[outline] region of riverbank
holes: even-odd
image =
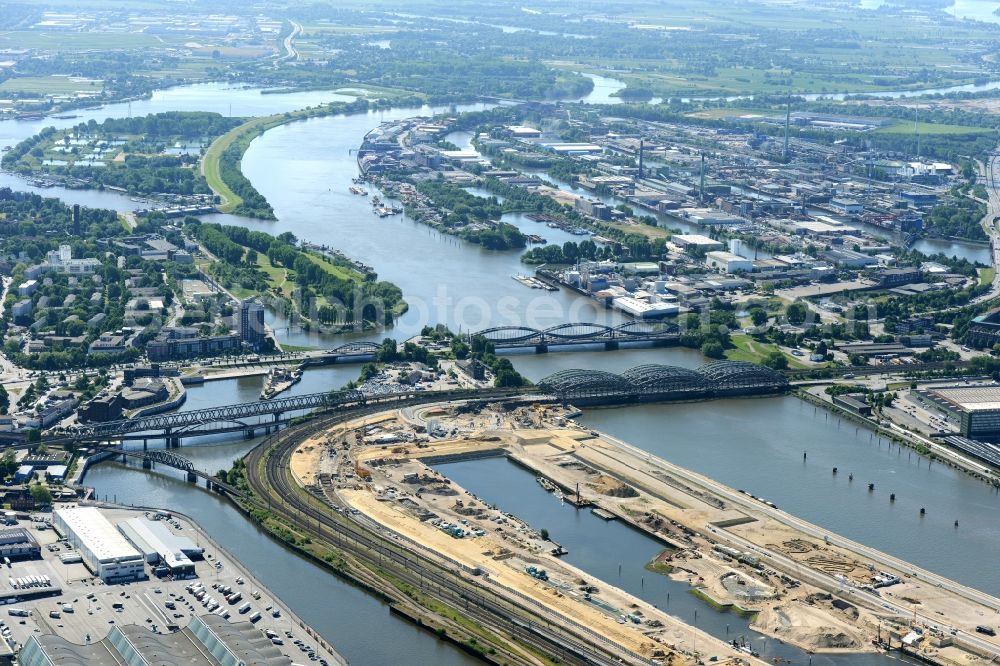
[[[206,151],[199,166],[210,188],[221,201],[220,208],[222,212],[267,220],[277,219],[271,206],[245,176],[241,167],[242,160],[252,141],[270,129],[298,121],[334,115],[362,113],[372,108],[387,109],[392,108],[392,103],[381,99],[371,102],[359,96],[352,102],[332,102],[288,112],[253,118],[216,139]],[[403,98],[401,106],[424,104],[422,99]]]

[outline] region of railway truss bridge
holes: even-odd
[[[388,407],[416,402],[423,403],[473,399],[492,401],[529,395],[583,405],[704,399],[731,396],[772,394],[788,390],[788,380],[783,374],[766,367],[745,362],[719,361],[694,369],[662,365],[642,365],[619,374],[593,370],[564,370],[543,379],[535,387],[475,389],[418,392],[412,391],[382,395],[369,395],[357,390],[350,390],[309,394],[99,423],[83,424],[50,432],[47,439],[55,443],[63,441],[104,443],[142,441],[146,450],[149,440],[165,440],[168,448],[179,446],[181,438],[238,432],[248,439],[260,433],[267,434],[314,411],[350,411],[360,407],[384,405]]]
[[[538,353],[545,353],[552,347],[601,344],[608,350],[618,349],[622,343],[651,343],[655,345],[668,345],[679,344],[680,332],[676,325],[657,322],[631,321],[614,326],[592,323],[566,323],[543,329],[539,329],[523,326],[503,326],[486,329],[472,335],[486,338],[497,350],[525,348],[533,348]]]
[[[558,372],[539,381],[538,388],[567,404],[582,405],[604,405],[640,402],[657,402],[695,400],[729,397],[767,395],[785,392],[789,387],[788,379],[780,372],[761,365],[735,361],[718,361],[693,369],[666,365],[648,364],[635,367],[618,374],[604,371],[571,369]]]
[[[406,404],[410,402],[432,402],[475,399],[494,400],[518,396],[538,389],[514,388],[498,388],[419,392],[411,391],[381,395],[367,395],[361,391],[351,390],[309,394],[137,418],[77,425],[66,429],[51,431],[46,440],[56,444],[64,441],[104,443],[132,441],[142,441],[147,451],[149,441],[165,440],[169,449],[178,446],[181,438],[238,432],[251,439],[259,433],[268,434],[293,421],[315,411],[347,411],[366,406]]]
[[[662,365],[642,365],[619,374],[592,370],[565,370],[546,377],[536,387],[414,392],[372,396],[354,390],[312,394],[125,420],[77,426],[52,438],[53,443],[62,440],[97,442],[106,456],[140,460],[145,470],[160,465],[182,471],[190,482],[204,481],[209,489],[241,497],[240,490],[206,472],[196,469],[191,461],[172,450],[183,437],[240,431],[250,438],[259,430],[269,433],[312,410],[345,415],[369,410],[448,401],[471,400],[487,403],[506,400],[557,401],[579,405],[608,405],[640,402],[701,400],[723,397],[765,395],[784,392],[790,386],[785,376],[775,370],[750,363],[721,361],[693,369]],[[168,449],[148,449],[148,440],[166,440]],[[129,440],[143,442],[143,449],[129,449],[124,445]]]
[[[210,490],[243,498],[245,494],[230,484],[206,472],[197,469],[190,460],[171,451],[162,449],[152,450],[130,450],[120,447],[103,449],[105,454],[111,454],[111,457],[120,457],[123,464],[129,459],[140,460],[142,465],[143,469],[151,470],[158,465],[169,467],[185,473],[187,481],[195,483],[200,479],[204,481],[206,487]]]
[[[78,425],[56,434],[77,441],[132,441],[166,440],[168,447],[178,446],[181,438],[203,435],[242,432],[245,438],[253,438],[259,431],[267,433],[312,410],[352,406],[366,403],[366,397],[361,392],[352,390],[301,395],[187,411],[105,422]]]

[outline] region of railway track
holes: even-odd
[[[585,627],[547,613],[541,608],[533,608],[488,587],[464,578],[461,566],[439,561],[408,547],[390,535],[380,534],[376,525],[364,526],[347,512],[334,510],[312,495],[302,498],[303,489],[290,477],[290,456],[299,443],[315,432],[349,420],[383,411],[387,407],[370,405],[352,412],[319,417],[305,427],[295,427],[272,436],[248,454],[246,469],[249,483],[259,501],[266,502],[271,512],[338,548],[345,550],[374,568],[387,571],[399,579],[463,613],[483,627],[494,627],[545,654],[557,657],[566,663],[605,666],[626,663],[648,665],[656,663],[604,638]],[[431,401],[416,399],[416,403]]]

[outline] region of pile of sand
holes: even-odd
[[[781,606],[768,606],[757,615],[752,626],[756,630],[779,638],[787,642],[812,651],[854,649],[862,649],[868,646],[864,634],[859,628],[842,621],[819,609],[795,603]]]
[[[602,474],[588,484],[600,493],[608,496],[625,498],[638,496],[638,492],[632,487],[617,479],[607,475]]]

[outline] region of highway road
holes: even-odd
[[[295,38],[301,34],[303,30],[301,25],[295,21],[291,20],[292,30],[289,34],[283,41],[283,46],[285,50],[285,54],[277,59],[276,62],[281,62],[287,60],[292,60],[296,59],[298,55],[293,43]]]

